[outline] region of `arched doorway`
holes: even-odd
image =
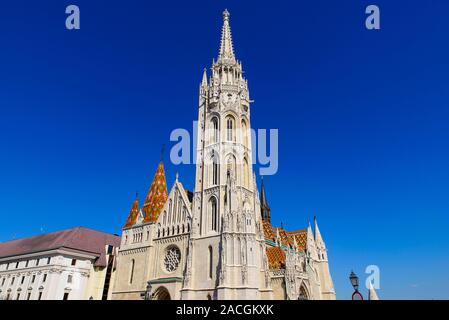
[[[307,289],[303,286],[305,285],[301,285],[298,300],[309,300],[309,296],[307,292]]]
[[[154,292],[153,296],[153,300],[171,300],[171,298],[168,290],[164,287],[160,287]]]

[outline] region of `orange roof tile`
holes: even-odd
[[[157,169],[143,206],[142,211],[144,215],[144,223],[150,222],[154,222],[157,220],[160,213],[164,205],[167,200],[168,196],[164,166],[163,162],[161,161]]]
[[[269,246],[271,247],[267,247],[266,251],[270,270],[271,269],[276,269],[285,268],[285,253],[280,247],[276,246]]]
[[[266,240],[270,240],[276,242],[277,231],[280,235],[282,245],[285,245],[290,247],[294,247],[294,239],[296,239],[296,243],[300,251],[304,251],[306,247],[307,239],[307,229],[303,229],[294,231],[287,231],[281,227],[276,228],[272,226],[270,222],[266,220],[263,220],[263,225],[264,235]]]
[[[266,240],[270,240],[275,241],[275,239],[276,235],[273,232],[273,228],[271,224],[268,220],[262,220],[264,235],[264,236]]]
[[[138,198],[136,195],[136,198],[133,203],[130,211],[126,222],[123,228],[128,228],[132,226],[136,223],[138,215],[139,215],[139,205]]]
[[[299,251],[305,251],[307,244],[307,229],[304,229],[300,230],[287,232],[288,236],[291,238],[293,243],[294,243],[293,238],[295,238]]]

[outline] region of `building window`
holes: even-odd
[[[51,257],[48,257],[47,260],[47,265],[50,264],[51,260]]]
[[[41,259],[37,259],[36,262],[36,266],[39,266],[39,260]]]
[[[44,274],[43,277],[43,281],[41,282],[46,282],[47,276],[47,274]]]
[[[11,281],[11,285],[13,285],[15,280],[15,277],[12,277]]]
[[[29,263],[29,260],[27,260],[25,264],[25,267],[28,267]]]
[[[67,281],[68,283],[72,283],[72,280],[73,276],[72,275],[68,275]]]
[[[5,283],[6,278],[3,278],[2,281],[2,287]]]
[[[40,291],[38,295],[38,300],[41,300],[42,298],[42,291]]]
[[[10,300],[10,294],[8,293],[6,297],[6,300]]]
[[[218,127],[218,120],[215,116],[212,120],[212,137],[211,142],[213,143],[217,143],[218,141],[219,134]]]
[[[28,292],[27,296],[27,300],[30,300],[31,296],[31,292]]]
[[[34,283],[35,281],[35,279],[36,275],[33,275],[32,278],[31,283]]]
[[[171,223],[172,207],[172,201],[170,198],[169,203],[169,208],[168,215],[168,219],[167,223],[169,224]]]
[[[17,262],[16,265],[16,270],[19,266],[19,262]]]
[[[63,298],[63,300],[68,300],[69,296],[69,292],[65,292]]]
[[[16,299],[17,300],[21,299],[20,298],[20,293],[18,293]]]
[[[247,147],[249,147],[248,140],[248,132],[247,125],[245,120],[242,120],[241,125],[242,123],[242,140],[243,144]]]
[[[228,117],[227,120],[227,140],[229,141],[233,141],[234,134],[233,133],[234,125],[234,121],[232,117]]]
[[[25,279],[25,276],[22,276],[21,280],[21,284],[23,284]]]
[[[174,272],[178,267],[181,261],[181,253],[178,247],[174,246],[169,246],[166,250],[165,258],[164,259],[164,263],[166,271],[170,272]]]
[[[211,230],[216,231],[218,230],[218,225],[217,220],[218,222],[217,209],[217,201],[215,197],[213,197],[210,199],[211,225]]]
[[[209,266],[209,278],[212,279],[213,269],[213,250],[211,246],[209,246],[209,253],[208,251],[209,255],[209,260],[208,258]]]
[[[216,152],[214,151],[212,155],[212,181],[212,185],[216,185],[218,184],[219,170],[219,158]]]
[[[129,283],[132,284],[133,280],[134,269],[135,265],[135,261],[133,258],[131,261],[130,276]]]
[[[76,266],[76,259],[72,259],[71,264],[71,266]]]

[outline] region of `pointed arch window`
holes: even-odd
[[[208,253],[209,257],[208,262],[209,266],[208,270],[209,268],[209,278],[212,279],[213,269],[213,251],[212,246],[209,246],[208,249]]]
[[[230,116],[228,116],[226,121],[227,127],[227,141],[234,141],[234,128],[235,130],[234,119]]]
[[[216,154],[215,150],[212,156],[212,179],[211,183],[212,185],[216,185],[218,184],[219,170],[219,161],[217,153]]]
[[[242,123],[242,143],[247,147],[249,147],[248,140],[248,128],[245,120],[242,120],[241,125]]]
[[[130,273],[129,284],[132,284],[133,280],[134,273],[135,261],[134,259],[131,260]]]
[[[172,219],[172,201],[170,198],[169,205],[168,219],[167,223],[170,224]]]
[[[183,204],[181,197],[179,197],[178,208],[177,224],[178,223],[179,223],[181,219],[181,216]]]
[[[218,223],[218,218],[217,201],[215,197],[213,197],[210,199],[210,203],[211,221],[211,230],[216,231],[218,230],[218,226],[217,221]]]
[[[229,154],[226,161],[227,167],[227,174],[235,179],[237,179],[236,170],[236,158],[233,154]]]
[[[218,118],[214,117],[211,121],[212,125],[212,132],[211,141],[212,143],[216,143],[220,140],[218,138],[219,136],[219,129]]]

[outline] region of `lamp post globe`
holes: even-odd
[[[359,283],[359,279],[357,275],[352,271],[351,272],[351,273],[349,277],[351,284],[356,292],[358,291]]]

